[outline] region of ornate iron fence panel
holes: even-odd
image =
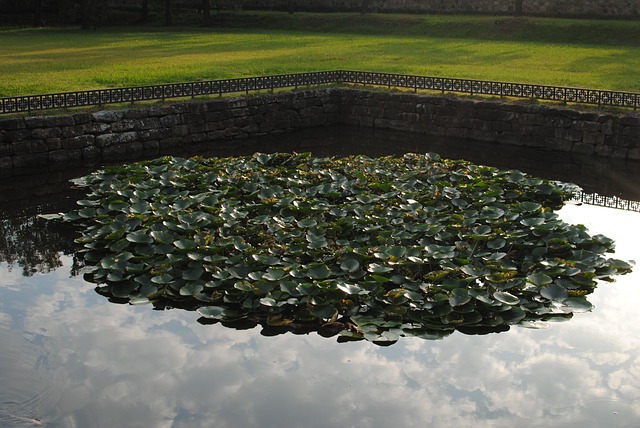
[[[434,90],[444,92],[454,92],[505,97],[529,98],[543,100],[611,106],[637,109],[640,108],[640,93],[553,86],[467,79],[382,73],[344,70],[340,72],[339,81],[344,83],[405,88],[417,90]]]
[[[640,107],[640,93],[588,89],[466,79],[359,71],[336,70],[326,71],[215,80],[117,88],[0,98],[0,114],[27,112],[53,109],[104,105],[109,104],[156,100],[236,93],[301,87],[313,85],[328,85],[341,83],[404,88],[409,88],[415,91],[424,90],[524,98],[612,106],[636,109]]]
[[[594,193],[589,193],[579,192],[581,193],[574,194],[571,201],[592,205],[625,210],[640,212],[640,201],[625,200],[615,196],[605,196]]]
[[[336,84],[340,72],[332,71],[315,72],[215,80],[117,88],[46,94],[0,98],[0,114],[16,113],[65,108],[92,106],[121,103],[132,103],[140,101],[163,100],[169,99],[235,93],[280,89],[315,85]]]

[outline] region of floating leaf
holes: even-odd
[[[346,259],[340,264],[340,268],[345,271],[351,273],[355,272],[360,269],[360,264],[357,260],[353,259]]]
[[[506,245],[507,241],[503,238],[497,238],[487,242],[487,247],[491,249],[500,249],[504,247]]]
[[[463,288],[457,288],[452,291],[451,297],[449,297],[449,301],[450,305],[455,307],[463,305],[467,303],[471,300],[471,296],[469,294],[468,290]]]
[[[188,283],[180,289],[180,295],[185,296],[194,296],[202,292],[204,288],[204,285],[199,283]]]
[[[312,279],[326,279],[331,275],[331,271],[326,265],[318,263],[314,263],[309,265],[306,271],[307,276]]]
[[[561,301],[565,300],[568,296],[567,290],[563,287],[557,284],[551,284],[545,286],[541,288],[540,293],[544,298],[554,301]]]
[[[520,302],[519,298],[507,292],[498,291],[500,292],[494,292],[493,297],[497,300],[508,305],[516,305]]]
[[[182,240],[177,240],[173,242],[174,246],[181,250],[193,250],[197,246],[194,240],[190,239],[180,239]]]
[[[146,231],[142,230],[133,232],[127,234],[126,239],[130,242],[141,244],[150,244],[154,242],[154,240]]]
[[[376,263],[372,263],[368,265],[367,270],[372,273],[381,273],[393,271],[393,268],[380,264]]]
[[[553,279],[544,273],[537,272],[528,276],[527,275],[527,280],[531,283],[537,286],[541,286],[552,283]]]
[[[354,295],[362,293],[367,291],[365,290],[361,287],[357,285],[351,284],[347,284],[343,283],[337,285],[338,288],[348,294]]]
[[[204,318],[213,319],[217,319],[219,320],[223,318],[225,310],[225,308],[218,306],[206,306],[197,309],[198,314]]]
[[[538,203],[534,202],[526,201],[518,204],[518,205],[520,209],[521,210],[525,212],[535,212],[541,209],[542,205]]]

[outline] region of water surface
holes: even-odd
[[[438,342],[406,337],[388,348],[365,342],[340,343],[314,334],[262,337],[260,329],[240,330],[198,323],[198,314],[178,309],[155,310],[149,305],[134,306],[110,303],[77,275],[73,259],[73,230],[34,218],[37,212],[67,210],[77,197],[65,183],[31,177],[51,185],[51,192],[40,189],[41,203],[32,204],[16,193],[3,207],[0,246],[0,426],[15,427],[194,427],[463,427],[635,427],[640,419],[640,300],[638,271],[621,277],[614,283],[602,283],[589,299],[596,307],[566,322],[550,323],[543,330],[514,327],[503,333],[473,336],[456,333]],[[616,240],[616,258],[640,260],[640,213],[589,206],[566,206],[560,213],[564,221],[586,224],[592,234],[601,233]],[[593,180],[593,192],[633,195],[633,177],[616,180],[623,168],[591,165],[582,163],[572,170],[591,168],[592,174],[574,176],[586,183],[598,169],[606,179]],[[349,151],[344,138],[324,135],[326,144],[313,148],[309,138],[295,137],[288,144],[297,151],[310,150],[323,155]],[[385,137],[387,152],[399,148],[414,151],[440,151],[437,145]],[[481,155],[501,163],[501,147],[480,148]],[[350,150],[364,152],[374,139],[364,140]],[[255,151],[255,147],[246,144],[242,150]],[[543,168],[521,159],[530,168]],[[548,175],[566,174],[566,168]],[[543,160],[549,153],[537,153]],[[468,157],[464,146],[458,150]]]

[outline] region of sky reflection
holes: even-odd
[[[570,322],[550,323],[547,329],[512,328],[509,332],[476,337],[456,333],[438,342],[406,337],[386,349],[365,341],[343,344],[315,335],[262,337],[257,329],[243,331],[196,323],[197,313],[179,310],[155,311],[149,306],[111,305],[80,278],[69,278],[70,258],[63,256],[64,267],[46,275],[25,278],[15,271],[0,270],[0,385],[0,426],[31,426],[29,418],[40,418],[47,427],[337,427],[514,427],[600,427],[637,426],[640,416],[640,356],[638,272],[618,277],[615,284],[604,283],[588,298],[596,307],[591,313],[576,314]],[[617,240],[616,258],[639,260],[640,214],[586,206],[567,207],[560,213],[565,221],[585,224],[592,234],[601,233]]]

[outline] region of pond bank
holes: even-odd
[[[544,105],[529,105],[417,94],[338,88],[325,88],[268,95],[179,103],[167,106],[55,116],[27,117],[0,120],[0,177],[17,176],[47,171],[57,171],[110,162],[133,160],[166,154],[179,149],[208,150],[242,140],[321,126],[350,125],[366,128],[402,131],[415,135],[447,137],[494,143],[616,159],[640,160],[640,118],[630,113],[587,112]]]

